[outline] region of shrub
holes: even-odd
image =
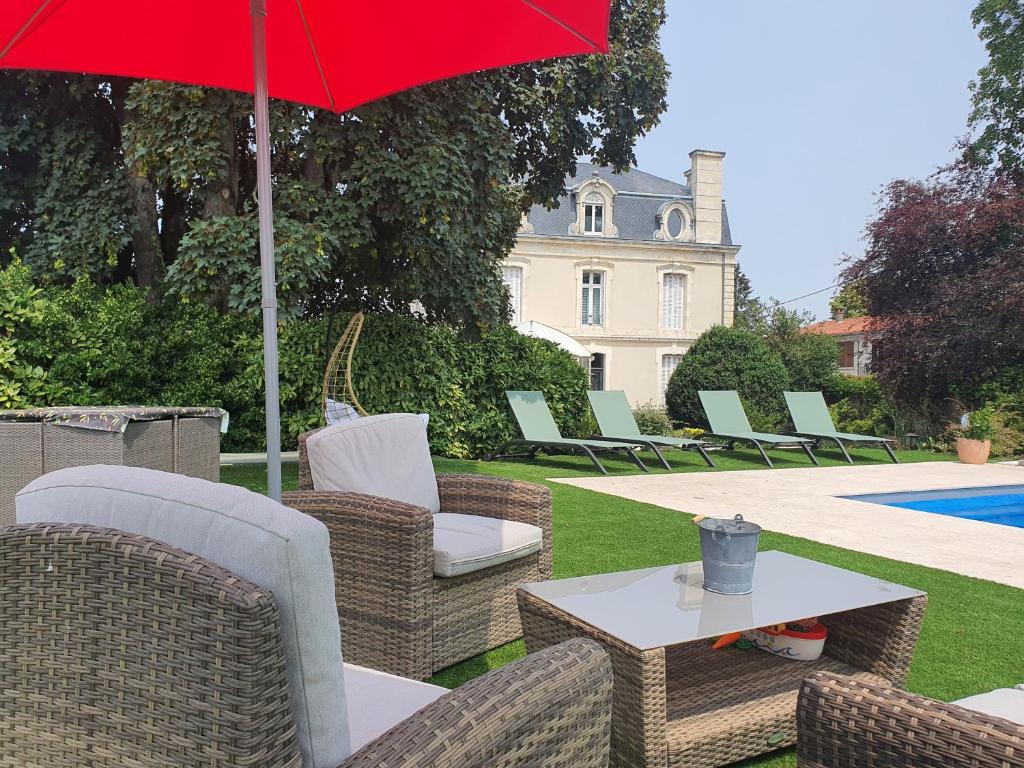
[[[633,415],[641,434],[665,436],[671,436],[673,432],[671,421],[664,407],[649,402],[636,406],[633,410]]]
[[[15,259],[6,269],[0,269],[0,409],[24,407],[37,400],[45,400],[49,398],[47,377],[44,369],[25,360],[30,357],[22,347],[20,336],[25,332],[34,332],[42,322],[47,310],[47,302],[41,295],[41,290],[32,283],[30,271]]]
[[[835,392],[838,399],[828,408],[838,431],[881,436],[888,436],[894,434],[895,426],[893,405],[883,396],[878,381],[874,376],[844,376],[837,377]]]
[[[699,390],[736,390],[742,399],[752,426],[759,430],[776,430],[783,422],[783,393],[788,383],[787,373],[780,356],[756,335],[743,329],[715,326],[697,339],[671,377],[666,392],[667,413],[673,421],[705,429],[709,427],[697,394]]]

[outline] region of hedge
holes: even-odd
[[[0,408],[51,405],[206,405],[224,407],[231,415],[231,426],[222,443],[225,451],[264,450],[264,428],[262,343],[258,318],[220,315],[204,305],[148,300],[146,294],[128,285],[101,288],[83,279],[69,288],[34,286],[26,269],[16,261],[0,273]],[[471,340],[449,326],[424,324],[412,318],[393,315],[369,315],[352,364],[358,398],[369,412],[427,412],[431,417],[429,435],[434,453],[462,458],[487,454],[518,433],[503,396],[506,389],[541,389],[565,435],[583,435],[587,430],[586,373],[572,357],[547,341],[524,337],[508,326],[496,327]],[[280,325],[280,376],[283,449],[295,449],[297,435],[320,424],[321,382],[327,359],[348,317],[293,320]]]

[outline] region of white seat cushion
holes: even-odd
[[[153,538],[209,560],[271,591],[279,608],[282,636],[299,744],[306,768],[334,768],[350,754],[340,632],[334,593],[334,575],[327,528],[316,519],[240,487],[142,468],[99,465],[58,470],[35,480],[16,495],[17,520],[22,523],[41,522],[79,523],[112,528]]]
[[[990,692],[967,697],[954,702],[959,706],[986,714],[1005,719],[1018,724],[1024,725],[1024,690],[1004,688],[994,690]]]
[[[444,577],[451,577],[484,569],[538,552],[542,548],[543,532],[541,528],[525,523],[458,513],[439,513],[434,515],[433,549],[435,574]]]
[[[344,664],[350,740],[353,753],[358,750],[425,706],[449,692],[445,688],[392,675],[360,666]]]
[[[306,440],[309,464],[314,488],[319,491],[344,491],[373,495],[424,507],[435,513],[440,510],[440,501],[427,438],[426,423],[417,414],[382,414],[338,423],[320,430]]]

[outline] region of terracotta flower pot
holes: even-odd
[[[974,464],[978,465],[986,463],[989,457],[991,446],[991,440],[977,440],[962,438],[957,438],[956,443],[958,456],[961,462],[967,464]]]

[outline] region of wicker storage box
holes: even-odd
[[[124,407],[120,408],[58,408],[0,412],[0,525],[14,523],[14,498],[16,493],[35,478],[54,470],[90,464],[105,464],[135,466],[180,473],[213,481],[219,481],[220,434],[223,412],[217,409]]]

